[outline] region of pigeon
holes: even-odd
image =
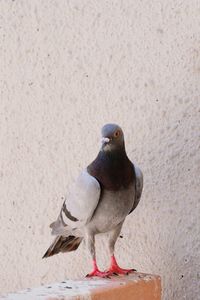
[[[143,174],[139,167],[135,165],[131,162],[126,154],[123,130],[116,124],[105,124],[102,129],[101,147],[96,159],[83,170],[78,177],[69,195],[64,202],[57,220],[51,224],[52,234],[56,236],[55,239],[42,258],[50,257],[60,252],[66,252],[75,251],[84,239],[85,240],[91,256],[93,265],[93,270],[86,276],[108,277],[112,275],[128,274],[136,269],[123,269],[118,264],[114,254],[115,244],[120,234],[125,219],[137,206],[141,197],[143,186]],[[97,265],[95,247],[95,236],[101,233],[109,233],[108,246],[111,260],[109,269],[101,272]]]

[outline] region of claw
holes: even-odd
[[[85,276],[88,278],[89,277],[95,277],[93,276],[104,278],[110,278],[109,275],[111,275],[107,272],[103,272],[99,270],[96,262],[96,259],[94,259],[93,262],[93,271]]]
[[[106,278],[110,278],[108,272],[101,272],[100,270],[96,269],[94,270],[90,273],[86,275],[87,279],[89,277],[97,277]]]
[[[119,267],[114,256],[114,254],[111,258],[111,265],[108,271],[109,275],[117,275],[115,276],[122,275],[128,275],[132,272],[134,272],[137,270],[133,269],[123,269]]]

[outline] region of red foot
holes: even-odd
[[[104,278],[109,278],[109,276],[108,272],[101,272],[98,268],[96,262],[96,260],[93,260],[94,270],[90,273],[85,276],[88,277],[95,277],[93,276]]]
[[[88,277],[95,277],[93,276],[104,278],[109,278],[109,276],[108,272],[101,272],[101,271],[97,269],[95,270],[94,270],[90,273],[85,276]]]
[[[119,267],[117,263],[114,254],[111,258],[111,265],[108,271],[108,274],[111,275],[127,275],[132,272],[137,271],[134,269],[123,269]]]

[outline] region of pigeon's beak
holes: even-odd
[[[109,143],[110,139],[106,137],[102,137],[101,139],[101,143],[104,144],[105,144]]]

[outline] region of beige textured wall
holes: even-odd
[[[125,132],[127,152],[130,158],[139,164],[144,173],[145,185],[141,202],[136,211],[128,217],[123,229],[124,238],[119,240],[117,246],[117,256],[122,265],[134,267],[141,271],[160,274],[163,278],[164,300],[195,300],[199,299],[200,221],[200,177],[200,1],[187,0],[150,1],[146,0],[107,1],[27,0],[1,0],[0,5],[1,67],[0,134],[0,242],[0,291],[11,291],[50,282],[82,276],[90,270],[90,261],[84,244],[74,253],[40,260],[51,240],[48,224],[57,217],[63,197],[76,176],[97,154],[101,126],[107,122],[115,122],[121,125]],[[105,237],[97,240],[99,265],[104,268],[109,262],[104,248]]]

